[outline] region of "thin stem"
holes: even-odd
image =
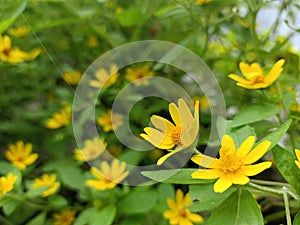
[[[287,223],[287,225],[292,225],[291,217],[290,213],[289,204],[287,193],[287,191],[286,187],[283,187],[282,189],[282,193],[283,195],[285,208]]]
[[[280,190],[268,187],[266,187],[252,183],[253,182],[249,182],[249,186],[262,191],[271,193],[279,195],[281,195],[284,193]]]
[[[287,183],[279,182],[271,181],[261,180],[251,179],[252,183],[260,184],[264,185],[273,186],[277,186],[290,188],[291,186]]]

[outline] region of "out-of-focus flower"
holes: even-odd
[[[82,75],[80,71],[76,70],[77,71],[66,72],[63,74],[63,78],[68,84],[72,85],[76,85],[80,82]]]
[[[292,103],[290,107],[290,110],[294,112],[299,112],[300,114],[300,103],[299,105],[296,101],[295,103]]]
[[[60,212],[61,213],[56,213],[53,215],[54,221],[54,225],[72,225],[75,219],[75,217],[76,211],[71,209],[67,209]]]
[[[154,73],[150,68],[149,64],[145,64],[144,66],[136,68],[132,68],[130,67],[126,69],[126,71],[125,76],[128,81],[134,81],[136,85],[148,85],[148,79],[146,78],[153,76],[154,74]],[[144,79],[141,79],[142,78]]]
[[[40,178],[36,178],[33,183],[32,186],[33,189],[43,187],[50,187],[42,193],[42,197],[46,197],[52,194],[54,194],[59,187],[60,186],[60,182],[57,182],[56,179],[56,175],[54,174],[50,175],[46,174],[43,174]]]
[[[295,160],[295,162],[299,169],[300,169],[300,150],[299,149],[295,149],[295,152],[297,160]]]
[[[166,159],[185,148],[193,144],[198,135],[199,123],[199,101],[196,102],[194,110],[194,115],[192,115],[191,111],[186,103],[181,97],[178,101],[178,107],[173,103],[169,103],[169,111],[173,120],[175,125],[166,119],[159,116],[153,115],[151,118],[151,122],[155,128],[149,127],[144,128],[145,133],[139,135],[156,147],[160,149],[164,149],[169,150],[176,146],[175,150],[171,150],[168,154],[160,158],[157,162],[158,165],[161,165]]]
[[[184,193],[179,188],[176,192],[176,196],[174,200],[170,198],[167,199],[167,203],[170,209],[164,212],[163,216],[170,221],[170,224],[175,225],[193,225],[194,221],[196,223],[201,223],[203,222],[203,218],[199,215],[195,213],[191,213],[189,209],[185,208],[189,206],[190,206],[191,200],[189,193],[187,193],[184,197]]]
[[[65,107],[60,111],[53,114],[51,118],[46,121],[46,127],[50,129],[57,129],[70,124],[71,122],[71,108],[69,107]]]
[[[97,47],[99,44],[99,40],[98,42],[97,36],[93,35],[89,35],[88,38],[88,46],[92,48]]]
[[[91,168],[91,172],[94,177],[98,179],[96,180],[87,180],[86,183],[89,186],[94,188],[98,190],[106,190],[114,188],[117,184],[121,182],[127,177],[129,173],[126,169],[126,163],[124,162],[120,162],[116,159],[112,161],[111,165],[107,162],[106,161],[102,162],[100,166],[100,170],[94,167]]]
[[[265,88],[271,85],[280,75],[283,69],[282,67],[285,62],[285,60],[283,59],[279,59],[275,64],[267,75],[265,76],[259,64],[257,63],[248,64],[243,62],[240,62],[239,66],[242,73],[245,78],[243,78],[235,74],[230,74],[229,77],[234,80],[237,81],[237,85],[248,89],[258,89]]]
[[[4,154],[5,154],[5,156],[13,165],[22,170],[26,169],[26,167],[34,163],[38,157],[38,154],[35,153],[31,154],[32,148],[32,144],[30,143],[24,144],[24,142],[23,141],[19,141],[15,144],[10,144]]]
[[[0,198],[1,198],[7,193],[11,191],[14,187],[14,185],[17,179],[17,176],[16,176],[11,173],[9,173],[5,176],[0,177]]]
[[[220,152],[220,159],[216,159],[202,154],[195,155],[192,157],[192,161],[208,169],[200,169],[192,174],[192,178],[201,179],[214,179],[219,178],[214,185],[214,192],[223,192],[229,188],[233,184],[246,185],[249,181],[248,176],[254,176],[271,167],[272,162],[264,162],[252,165],[251,164],[255,162],[261,158],[267,151],[271,144],[271,142],[267,140],[259,144],[252,150],[251,150],[255,142],[255,136],[249,136],[241,145],[237,150],[233,139],[229,135],[225,135],[222,140]]]
[[[213,0],[198,0],[193,4],[200,5],[202,5],[210,2]]]
[[[11,40],[9,36],[1,36],[0,34],[0,60],[4,62],[8,62],[12,64],[15,64],[20,62],[29,61],[34,59],[40,54],[41,50],[37,48],[36,48],[29,52],[25,52],[16,47],[12,48],[11,44]]]
[[[26,26],[19,26],[21,27],[11,28],[9,29],[8,32],[11,36],[18,37],[22,37],[28,34],[30,30],[30,28]]]
[[[94,138],[90,140],[86,140],[84,143],[84,148],[82,149],[76,149],[75,152],[75,159],[79,161],[88,161],[96,159],[105,151],[107,144],[108,143],[105,143],[104,139],[99,140],[99,138],[98,137],[94,137]]]
[[[201,110],[205,110],[210,108],[210,105],[206,97],[204,96],[200,97],[195,97],[192,99],[195,104],[196,104],[197,101],[199,101],[199,109]]]
[[[108,111],[104,113],[100,116],[97,118],[97,122],[102,128],[104,132],[108,132],[113,130],[114,128],[116,129],[121,126],[123,125],[123,115],[121,114],[116,113],[112,113],[112,110],[108,110]]]
[[[110,68],[109,72],[102,68],[99,69],[94,73],[96,80],[91,80],[90,79],[89,84],[91,87],[100,88],[107,88],[114,84],[119,76],[118,70],[118,66],[115,64],[114,64],[110,66]]]

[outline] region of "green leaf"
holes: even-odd
[[[299,225],[300,223],[300,212],[298,212],[295,217],[293,223],[293,225]]]
[[[239,189],[230,195],[219,207],[215,209],[210,217],[207,222],[207,225],[221,225],[219,224],[226,225],[262,225],[264,224],[262,215],[259,206],[256,201],[253,197],[250,192],[245,189]]]
[[[127,214],[138,213],[142,213],[146,212],[155,206],[155,204],[157,200],[157,195],[155,191],[151,189],[146,189],[142,188],[144,189],[136,189],[127,195],[124,199],[119,202],[118,207],[121,213]]]
[[[279,113],[280,108],[276,105],[267,103],[255,103],[244,107],[237,113],[233,120],[231,124],[231,127],[236,127],[240,126],[259,121],[266,119],[278,113]]]
[[[59,195],[52,195],[48,197],[49,205],[51,205],[57,208],[58,207],[62,207],[68,205],[68,201],[63,197]]]
[[[217,207],[223,202],[235,191],[236,191],[236,188],[231,188],[222,193],[218,193],[214,192],[213,188],[213,184],[203,184],[201,185],[190,185],[189,188],[189,192],[191,197],[191,201],[190,210],[194,212],[208,210],[210,210]]]
[[[210,183],[213,181],[207,180],[193,179],[190,175],[194,172],[198,170],[189,168],[187,169],[175,169],[167,170],[147,171],[142,171],[141,174],[153,180],[160,182],[178,184],[197,184]]]
[[[120,225],[141,225],[142,223],[143,216],[135,215],[133,216],[129,216],[125,218],[122,221]]]
[[[41,213],[32,219],[27,223],[25,224],[28,225],[38,225],[45,224],[46,218],[46,213]]]
[[[115,14],[116,17],[120,24],[124,27],[128,27],[136,25],[140,23],[141,22],[141,18],[143,18],[143,15],[142,15],[140,10],[135,8],[132,8]]]
[[[100,220],[101,221],[101,225],[110,225],[113,223],[116,213],[116,208],[114,205],[110,205],[101,210],[96,212],[89,220],[89,224],[92,225],[99,225]]]
[[[8,216],[12,214],[17,208],[20,204],[22,202],[18,201],[17,201],[11,198],[8,199],[10,200],[7,200],[3,206],[3,210],[5,215]]]
[[[11,163],[4,161],[0,161],[0,174],[5,175],[13,170],[17,169],[15,168],[17,167],[14,167]]]
[[[172,184],[162,183],[157,186],[158,198],[158,202],[156,208],[157,209],[162,212],[166,210],[167,210],[168,206],[167,205],[166,199],[169,198],[173,198],[175,196],[175,192],[174,187]]]
[[[88,208],[82,211],[77,217],[74,223],[74,225],[86,225],[88,220],[96,213],[96,209],[92,207],[90,208]]]
[[[279,146],[277,146],[272,150],[273,154],[275,163],[277,168],[281,174],[286,180],[289,184],[291,184],[298,194],[300,195],[300,181],[299,179],[300,175],[300,171],[296,164],[294,162],[296,158],[288,151],[284,149]]]
[[[236,146],[240,146],[249,136],[256,136],[255,131],[254,133],[254,128],[251,127],[247,125],[240,128],[233,128],[231,129],[227,132],[225,133],[229,135],[234,139]]]

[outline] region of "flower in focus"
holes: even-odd
[[[125,170],[126,168],[126,163],[124,162],[120,162],[116,159],[112,161],[111,165],[110,166],[108,162],[104,161],[100,164],[100,170],[94,167],[92,167],[90,171],[95,178],[97,178],[97,180],[87,180],[86,183],[89,186],[94,188],[98,190],[106,190],[114,188],[117,184],[121,182],[128,176],[129,172]]]
[[[224,135],[221,145],[220,153],[220,159],[216,159],[206,156],[202,154],[194,155],[192,159],[195,163],[209,169],[200,169],[197,171],[192,173],[192,178],[201,179],[212,179],[219,178],[214,185],[214,192],[223,192],[229,188],[233,184],[246,185],[249,181],[248,176],[254,176],[271,167],[272,162],[263,162],[253,165],[249,165],[260,159],[267,151],[271,144],[271,142],[267,140],[262,142],[256,146],[253,150],[251,150],[255,142],[255,136],[250,136],[241,144],[237,150],[236,149],[234,141],[229,135]]]
[[[5,156],[13,165],[22,170],[26,169],[26,167],[34,163],[38,157],[38,154],[35,153],[31,154],[32,148],[32,144],[30,143],[24,144],[24,142],[23,141],[19,141],[15,144],[10,144],[4,154],[5,154]]]
[[[55,213],[53,216],[53,217],[55,221],[54,220],[54,225],[69,225],[73,224],[74,220],[75,220],[75,216],[76,212],[75,210],[67,209],[59,213]]]
[[[109,72],[102,68],[98,69],[95,73],[96,80],[91,80],[90,79],[89,84],[91,87],[100,88],[107,88],[114,84],[119,76],[117,64],[114,64],[110,66],[110,68]]]
[[[116,129],[119,127],[123,125],[123,116],[122,114],[114,113],[113,114],[112,110],[109,110],[97,118],[97,122],[102,128],[104,132],[108,132],[114,130],[112,129]]]
[[[52,194],[54,194],[59,187],[60,185],[60,183],[56,181],[56,175],[54,174],[50,175],[46,174],[44,174],[39,178],[34,179],[32,186],[33,189],[43,187],[48,187],[46,186],[50,187],[42,193],[42,197],[46,197]]]
[[[69,107],[65,107],[60,111],[53,114],[51,118],[46,121],[46,127],[50,129],[57,129],[70,124],[71,122],[71,108]]]
[[[300,169],[300,150],[299,149],[295,149],[295,153],[297,158],[297,160],[295,160],[295,162],[299,169]]]
[[[192,145],[197,137],[198,133],[199,125],[199,101],[196,102],[194,110],[194,117],[192,114],[188,106],[184,100],[181,97],[178,101],[178,107],[173,103],[169,103],[169,111],[173,120],[175,124],[174,124],[162,117],[155,115],[151,116],[151,122],[155,128],[149,127],[144,128],[145,133],[139,135],[156,147],[160,149],[164,149],[169,150],[176,146],[176,150],[171,150],[168,154],[160,158],[157,162],[158,165],[160,165],[168,158],[181,150],[185,147]]]
[[[76,149],[75,152],[75,159],[79,161],[88,161],[93,160],[97,158],[105,151],[107,144],[108,143],[105,143],[104,139],[99,140],[99,138],[97,137],[95,137],[91,140],[86,140],[84,143],[84,148],[82,149]]]
[[[19,26],[21,27],[11,28],[9,29],[8,32],[11,36],[18,37],[22,37],[29,33],[30,29],[29,27],[25,26]]]
[[[10,37],[6,36],[7,35],[3,36],[0,35],[0,60],[4,62],[8,62],[12,64],[32,60],[36,58],[40,53],[41,51],[40,49],[36,48],[29,52],[25,52],[21,50],[18,48],[12,48],[11,44],[11,40]]]
[[[176,192],[176,196],[175,200],[174,200],[170,198],[167,199],[167,203],[170,209],[164,212],[163,216],[167,219],[169,219],[170,224],[175,225],[193,225],[193,222],[197,223],[201,223],[203,222],[203,218],[199,215],[195,213],[191,213],[189,209],[185,208],[186,207],[190,206],[191,201],[189,193],[187,193],[184,197],[182,190],[178,189]]]
[[[17,176],[16,176],[11,173],[9,173],[5,176],[0,177],[0,198],[1,198],[7,193],[12,190],[17,179]]]
[[[230,74],[229,77],[234,80],[237,81],[237,85],[248,89],[256,89],[265,88],[269,86],[278,78],[281,73],[283,69],[282,67],[285,62],[285,60],[283,59],[279,59],[275,64],[267,75],[265,76],[259,64],[257,63],[248,64],[243,62],[240,62],[239,66],[242,73],[245,78],[243,78],[235,74]]]
[[[198,0],[193,4],[199,5],[203,5],[203,4],[211,2],[213,0]]]
[[[153,76],[154,74],[154,72],[150,70],[149,69],[150,66],[147,64],[143,66],[138,68],[128,68],[127,67],[125,76],[128,81],[135,81],[135,84],[139,86],[140,85],[148,85],[148,81],[147,77]],[[142,78],[144,79],[141,79]]]
[[[66,72],[63,74],[63,78],[68,84],[73,85],[77,85],[80,81],[82,76],[81,72],[76,70],[77,71]]]

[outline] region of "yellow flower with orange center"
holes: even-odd
[[[257,161],[266,153],[270,146],[271,142],[267,140],[262,142],[256,146],[253,150],[251,150],[255,142],[255,137],[253,136],[248,137],[239,147],[236,151],[236,149],[234,141],[229,135],[225,135],[222,140],[220,152],[220,159],[215,159],[210,157],[202,154],[194,155],[192,159],[195,163],[209,169],[200,169],[192,174],[192,178],[201,179],[214,179],[218,178],[217,182],[214,185],[214,192],[223,192],[229,188],[233,184],[246,185],[249,181],[248,176],[253,176],[271,167],[272,162],[264,162],[252,165],[251,164]]]
[[[17,179],[17,176],[16,176],[11,173],[9,173],[5,176],[0,177],[0,198],[1,198],[7,193],[11,191],[14,187],[14,185]]]
[[[75,210],[67,209],[59,213],[57,213],[53,215],[54,221],[54,225],[72,225],[75,219],[76,210],[75,212]]]
[[[53,114],[51,118],[46,121],[46,127],[50,129],[57,129],[70,124],[71,122],[71,108],[69,107],[65,107],[60,111]]]
[[[170,198],[167,199],[167,203],[170,209],[164,212],[163,216],[170,221],[170,224],[175,225],[193,225],[193,222],[197,223],[201,223],[203,222],[203,218],[199,215],[195,213],[191,213],[189,209],[185,208],[189,206],[190,206],[191,200],[189,193],[188,193],[184,196],[183,191],[179,189],[176,191],[176,195],[175,200],[174,200]]]
[[[10,144],[4,154],[5,154],[5,156],[13,165],[22,170],[26,169],[26,167],[32,164],[37,160],[38,156],[39,155],[35,153],[31,154],[32,148],[32,144],[30,143],[25,144],[23,141],[19,141],[15,144]]]
[[[42,197],[46,197],[50,195],[55,193],[59,187],[60,186],[60,182],[57,182],[56,179],[56,175],[54,174],[50,175],[46,174],[44,174],[39,178],[34,179],[34,181],[31,187],[34,189],[37,188],[43,187],[47,187],[49,188],[42,193]]]
[[[0,60],[4,62],[8,62],[12,64],[15,64],[21,62],[32,60],[34,59],[40,54],[41,50],[37,48],[36,48],[29,52],[25,52],[16,47],[12,48],[11,44],[11,40],[9,36],[1,36],[0,34]]]
[[[178,101],[178,107],[173,103],[169,103],[169,111],[173,120],[175,124],[172,123],[166,119],[156,115],[151,116],[151,122],[155,128],[149,127],[144,128],[145,133],[139,135],[156,147],[160,149],[164,149],[169,150],[175,147],[175,150],[171,150],[168,154],[160,158],[157,162],[158,165],[161,165],[166,159],[185,148],[193,144],[198,135],[199,123],[199,101],[196,102],[194,109],[194,115],[192,115],[191,111],[186,103],[181,97]]]
[[[285,60],[283,59],[279,59],[275,64],[267,75],[264,75],[264,74],[259,64],[257,63],[248,64],[243,62],[240,62],[239,66],[242,73],[245,78],[243,78],[235,74],[230,74],[229,77],[234,80],[237,81],[237,85],[248,89],[256,89],[265,88],[273,84],[273,83],[280,75],[283,69],[282,67],[285,62]]]
[[[119,162],[117,159],[113,160],[111,164],[107,163],[109,162],[103,161],[100,165],[100,170],[94,167],[92,167],[90,171],[95,178],[97,178],[97,180],[88,180],[87,179],[86,184],[91,187],[101,191],[111,189],[121,182],[128,176],[129,172],[130,171],[126,171],[126,163],[124,162]]]
[[[86,140],[84,143],[84,148],[82,149],[76,149],[75,152],[75,159],[79,161],[88,161],[97,159],[105,150],[107,145],[107,143],[105,143],[104,139],[99,140],[99,138],[97,137],[95,137],[91,140]]]
[[[149,83],[147,78],[153,76],[154,74],[154,73],[151,69],[150,71],[150,66],[147,64],[144,65],[144,66],[136,68],[131,68],[131,67],[126,69],[126,71],[125,76],[128,81],[135,81],[135,84],[139,86],[140,85],[148,85],[148,83]]]
[[[113,113],[112,110],[108,110],[108,111],[104,113],[96,119],[97,122],[102,128],[104,132],[108,132],[114,130],[112,129],[116,129],[119,127],[123,125],[123,115],[118,113]]]
[[[25,26],[19,26],[21,27],[11,28],[9,29],[8,32],[11,36],[18,37],[22,37],[29,33],[30,29],[29,27]]]
[[[109,71],[105,70],[106,69],[101,68],[97,70],[96,71],[94,75],[95,75],[96,80],[90,80],[89,83],[90,86],[96,88],[107,88],[114,84],[119,76],[118,70],[118,66],[116,64],[112,64],[114,65],[111,65]]]
[[[295,160],[295,162],[299,169],[300,169],[300,150],[299,149],[295,149],[295,152],[297,160]]]
[[[76,85],[80,82],[82,75],[80,71],[76,70],[77,71],[66,72],[63,74],[63,78],[68,84],[72,85]]]

